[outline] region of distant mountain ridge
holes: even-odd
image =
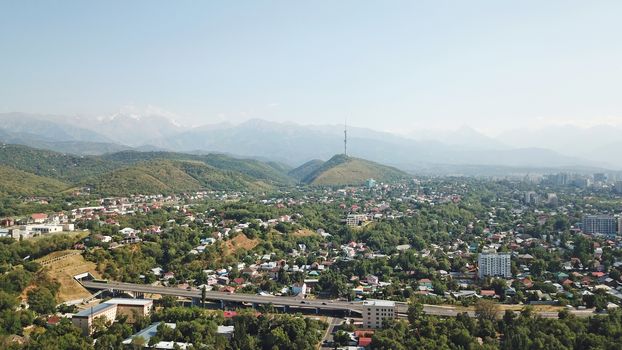
[[[279,123],[256,119],[239,124],[223,123],[190,128],[181,126],[161,115],[147,115],[120,114],[99,120],[77,117],[65,117],[18,114],[0,114],[0,120],[14,120],[0,128],[0,141],[20,144],[80,155],[96,155],[127,150],[171,151],[196,154],[219,153],[240,157],[274,161],[293,167],[315,159],[328,159],[343,150],[343,125],[301,125],[293,123]],[[488,137],[466,126],[443,136],[441,141],[423,138],[415,139],[385,132],[349,126],[348,146],[350,155],[409,170],[426,169],[441,169],[445,166],[520,167],[548,168],[552,167],[577,168],[606,168],[616,165],[622,168],[622,162],[616,156],[616,140],[613,136],[599,141],[602,147],[592,150],[586,149],[580,154],[582,143],[575,140],[573,146],[574,156],[565,155],[564,148],[554,147],[539,148],[527,143],[518,144],[512,141],[521,135],[506,135],[501,140]],[[21,121],[14,122],[17,115]],[[32,129],[27,125],[38,125]],[[57,134],[55,130],[66,130]]]

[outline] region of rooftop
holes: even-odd
[[[163,322],[157,322],[155,323],[154,323],[123,341],[123,344],[131,344],[131,343],[134,338],[141,337],[145,340],[146,343],[154,336],[157,334],[157,330],[158,326]],[[166,323],[167,326],[173,329],[177,328],[176,327],[176,324],[172,323]]]
[[[106,304],[130,305],[142,306],[149,305],[153,303],[153,300],[149,299],[142,299],[120,298],[114,298],[109,300],[105,301]]]
[[[372,306],[391,307],[395,307],[395,303],[394,301],[382,300],[368,300],[363,303],[363,305],[368,306]]]
[[[233,333],[235,329],[234,326],[226,326],[220,325],[219,327],[218,325],[217,332],[219,334],[228,334]]]
[[[94,315],[99,314],[111,308],[116,308],[116,304],[111,304],[103,303],[98,305],[97,305],[81,311],[74,315],[72,316],[75,317],[86,317]]]

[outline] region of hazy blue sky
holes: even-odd
[[[187,125],[258,118],[305,123],[340,123],[346,115],[350,124],[388,130],[460,126],[464,123],[486,131],[567,121],[586,125],[603,121],[622,124],[622,1],[192,1],[26,1],[0,0],[0,112],[18,111],[61,114],[108,115],[127,105],[143,110],[149,106],[170,112]]]

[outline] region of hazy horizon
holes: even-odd
[[[571,124],[582,128],[600,124],[622,126],[621,100],[616,92],[622,76],[622,46],[617,37],[622,27],[616,15],[622,7],[618,2],[589,3],[574,1],[504,3],[492,2],[399,2],[382,3],[359,1],[299,3],[283,2],[257,3],[253,2],[219,3],[114,2],[85,4],[74,0],[58,3],[3,2],[0,6],[0,39],[3,45],[0,69],[0,112],[21,112],[95,117],[108,116],[123,110],[150,111],[190,126],[257,119],[312,125],[342,124],[346,117],[350,125],[404,134],[424,130],[456,130],[464,124],[492,137],[509,130]]]

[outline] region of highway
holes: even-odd
[[[283,306],[303,308],[316,308],[324,310],[333,310],[350,311],[360,313],[362,312],[362,304],[358,302],[302,299],[298,297],[287,297],[267,296],[248,294],[242,294],[206,291],[206,300],[219,301],[260,304],[272,304],[276,306]],[[99,290],[112,290],[174,296],[201,299],[201,290],[188,290],[172,287],[156,286],[116,282],[107,282],[109,283],[86,281],[80,281],[85,288]]]
[[[302,299],[298,297],[268,296],[207,291],[205,300],[258,304],[270,304],[277,306],[317,309],[331,311],[344,311],[362,314],[363,310],[362,302],[350,302],[337,300],[313,299]],[[115,282],[107,282],[79,281],[85,288],[96,290],[112,290],[183,297],[201,299],[201,290],[187,290],[174,287],[154,286],[150,285]],[[454,317],[461,311],[452,306],[436,305],[424,305],[423,309],[424,313],[437,316]],[[396,302],[397,312],[400,317],[406,317],[408,310],[408,304],[403,302]],[[571,310],[570,312],[579,317],[594,316],[593,310]],[[558,312],[539,312],[538,315],[544,318],[557,318]],[[474,311],[468,311],[469,316],[475,317]]]

